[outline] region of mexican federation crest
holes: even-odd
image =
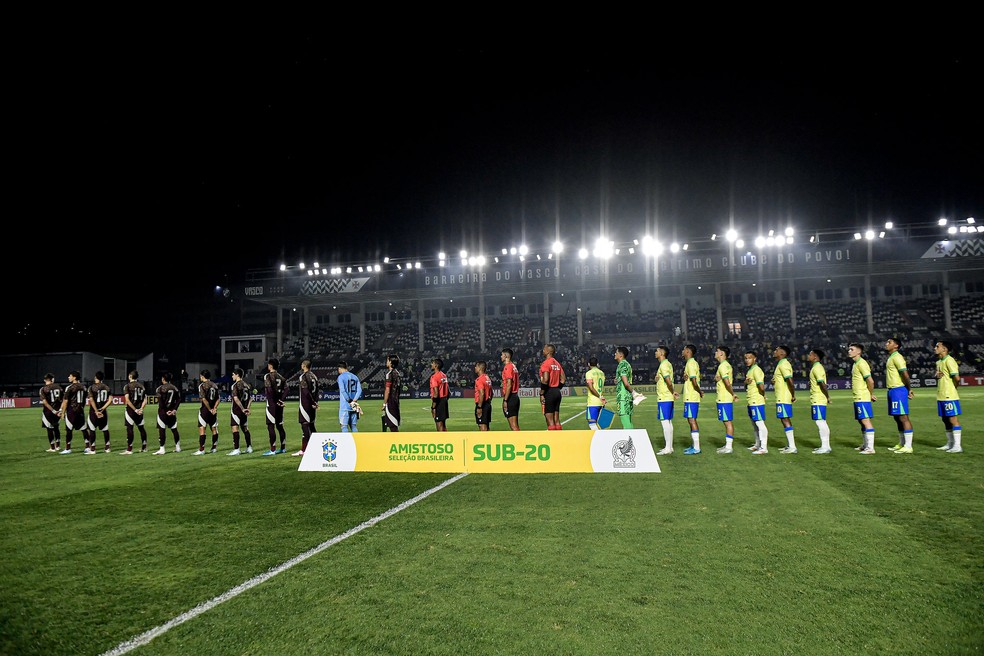
[[[636,468],[635,458],[637,451],[630,436],[628,440],[621,440],[615,443],[612,449],[613,463],[613,467],[618,468]]]
[[[325,461],[330,463],[335,461],[337,457],[337,443],[331,439],[327,439],[322,443],[323,453],[323,458]]]

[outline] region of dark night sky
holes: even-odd
[[[984,203],[980,106],[972,98],[984,71],[968,40],[941,38],[903,47],[888,40],[798,48],[794,38],[773,47],[682,48],[672,43],[635,45],[568,40],[509,42],[485,38],[442,40],[409,37],[350,43],[302,33],[181,36],[147,44],[132,36],[122,51],[115,43],[89,44],[77,57],[61,57],[51,81],[63,83],[26,106],[24,166],[13,181],[33,195],[34,218],[76,224],[45,249],[55,268],[74,260],[82,270],[97,264],[121,288],[135,273],[150,285],[133,303],[170,298],[161,281],[173,274],[183,297],[207,299],[213,284],[234,283],[246,268],[317,258],[324,262],[360,261],[367,257],[433,257],[438,250],[497,249],[523,236],[532,244],[552,242],[557,224],[571,247],[606,224],[609,232],[631,240],[656,221],[662,234],[694,239],[717,232],[732,211],[740,226],[791,224],[804,229],[876,223],[890,217],[901,223],[982,214]],[[8,314],[3,336],[15,322]]]

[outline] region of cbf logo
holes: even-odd
[[[322,446],[323,450],[323,459],[329,463],[333,463],[337,457],[337,444],[333,439],[328,439],[324,441]]]
[[[612,449],[613,463],[613,467],[618,468],[636,468],[635,462],[636,450],[631,438],[627,440],[623,440],[616,442]]]

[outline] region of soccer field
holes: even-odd
[[[932,392],[919,390],[912,406],[916,453],[908,457],[887,451],[898,437],[881,399],[875,404],[876,456],[861,456],[851,448],[861,441],[847,392],[834,392],[830,414],[833,454],[811,455],[820,440],[802,398],[794,408],[799,454],[782,456],[779,420],[769,420],[771,453],[750,455],[751,429],[740,404],[734,455],[714,454],[724,437],[709,394],[701,407],[701,456],[681,455],[690,438],[678,403],[675,454],[659,458],[662,474],[469,475],[433,495],[154,639],[135,654],[528,653],[731,654],[978,653],[984,646],[984,486],[981,418],[984,390],[962,388],[965,454],[937,452],[944,439]],[[160,455],[117,456],[126,443],[121,409],[110,409],[114,453],[82,457],[80,435],[70,456],[49,455],[39,410],[0,410],[0,439],[3,445],[0,546],[8,561],[0,572],[0,654],[101,654],[449,479],[442,474],[298,473],[298,457],[259,457],[268,442],[261,414],[254,417],[254,454],[227,458],[232,434],[221,420],[220,454],[192,457],[197,441],[196,404],[180,408],[183,453]],[[403,401],[404,428],[432,432],[428,401]],[[664,445],[652,397],[636,409],[635,426],[648,429],[656,451]],[[475,430],[470,400],[453,401],[449,430]],[[524,398],[521,426],[543,429],[538,403]],[[582,403],[566,398],[560,415],[585,428]],[[318,429],[334,431],[335,404],[323,401]],[[288,450],[299,449],[300,428],[288,422]],[[374,409],[362,421],[363,429],[380,429]],[[148,425],[150,444],[156,449],[157,429]],[[497,412],[492,429],[507,427]],[[296,403],[284,415],[296,418]]]

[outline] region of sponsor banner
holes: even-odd
[[[984,375],[965,375],[959,377],[959,381],[960,386],[984,386]]]
[[[659,473],[660,469],[646,429],[594,431],[583,430],[507,432],[383,433],[317,433],[312,436],[307,450],[299,466],[298,471],[353,471],[471,473]]]
[[[975,238],[970,239],[936,241],[921,257],[927,259],[962,257],[977,257],[984,256],[984,240]]]
[[[17,397],[15,398],[0,398],[0,409],[28,408],[32,407],[32,399],[28,397]]]

